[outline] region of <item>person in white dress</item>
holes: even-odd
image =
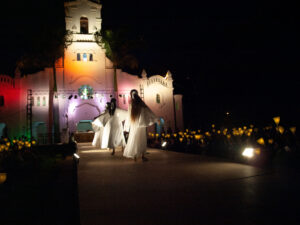
[[[159,119],[149,108],[138,95],[137,90],[133,89],[130,93],[131,99],[131,103],[129,104],[128,115],[125,122],[125,131],[129,132],[127,143],[123,153],[123,157],[132,158],[136,161],[140,156],[144,162],[148,160],[145,156],[146,151],[147,147],[147,140],[146,127],[150,126],[155,123],[159,123]]]
[[[116,99],[113,98],[111,101],[109,113],[110,115],[109,119],[105,125],[104,127],[102,139],[101,148],[107,148],[112,149],[112,153],[110,154],[114,155],[116,147],[122,146],[122,150],[124,148],[126,144],[123,130],[123,126],[122,122],[126,119],[127,115],[127,111],[116,107]]]
[[[92,144],[92,146],[101,148],[101,144],[102,140],[103,132],[104,127],[110,117],[109,113],[110,103],[111,102],[107,102],[106,107],[104,112],[97,117],[96,117],[92,123],[92,127],[95,133],[94,136]]]

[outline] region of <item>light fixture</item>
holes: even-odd
[[[75,160],[78,165],[80,157],[77,153],[76,153],[73,154],[73,159]]]
[[[244,156],[250,158],[252,158],[254,154],[254,149],[252,148],[246,147],[248,148],[245,148],[242,154]]]
[[[163,141],[161,145],[161,147],[166,147],[167,143],[167,141]]]
[[[77,153],[74,153],[73,156],[77,159],[81,158],[80,157]]]

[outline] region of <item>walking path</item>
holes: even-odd
[[[285,172],[257,168],[247,165],[229,162],[219,159],[197,155],[187,154],[156,149],[148,149],[148,162],[136,161],[124,158],[120,150],[112,157],[111,151],[94,149],[90,143],[78,143],[80,159],[78,166],[78,181],[81,225],[165,225],[234,224],[288,224],[299,224],[298,209],[292,205],[299,203],[299,174],[291,173],[287,176]]]

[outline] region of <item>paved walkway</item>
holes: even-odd
[[[123,158],[121,151],[116,151],[115,156],[111,156],[110,151],[104,150],[98,150],[92,147],[90,143],[82,143],[78,145],[79,149],[80,161],[78,167],[79,196],[81,225],[165,225],[234,224],[299,224],[300,220],[298,214],[300,196],[298,192],[300,187],[298,174],[294,172],[277,171],[257,168],[247,165],[229,162],[219,159],[196,155],[173,152],[155,149],[148,149],[148,156],[149,161],[145,162]]]

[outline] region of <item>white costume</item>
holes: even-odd
[[[125,131],[129,131],[129,135],[128,139],[127,144],[124,150],[123,156],[129,158],[139,157],[143,155],[146,151],[147,147],[147,140],[146,127],[150,126],[156,122],[158,122],[159,118],[155,116],[155,114],[147,107],[142,107],[141,110],[140,114],[136,119],[135,121],[132,121],[130,117],[131,113],[131,103],[129,106],[128,115],[125,122]]]
[[[116,108],[113,116],[110,116],[107,122],[104,127],[102,139],[101,148],[114,148],[120,146],[125,146],[126,143],[125,140],[123,132],[123,128],[122,121],[126,120],[127,115],[127,111],[122,109]]]
[[[102,138],[103,134],[104,127],[109,119],[110,117],[109,113],[110,112],[106,111],[103,113],[92,122],[92,127],[95,133],[93,140],[92,145],[96,147],[101,147]]]

